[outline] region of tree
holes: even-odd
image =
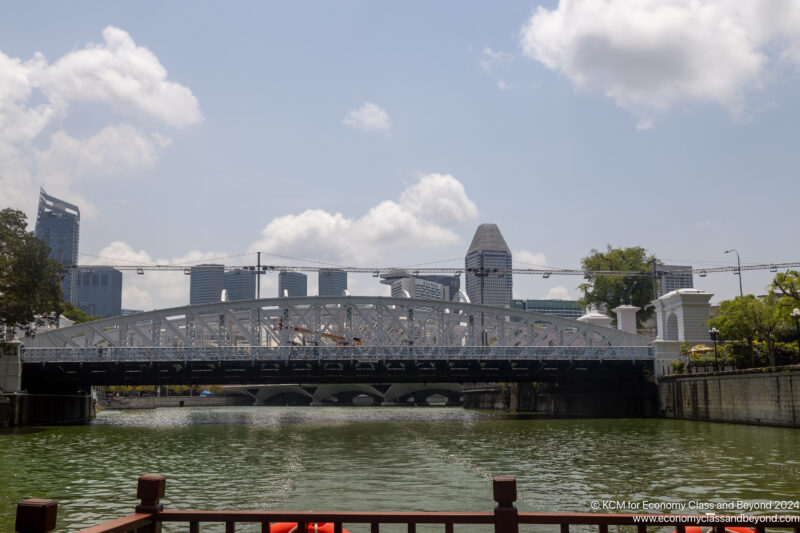
[[[81,309],[74,306],[70,302],[65,302],[63,305],[62,315],[77,324],[99,319],[104,317],[101,315],[90,315]]]
[[[56,322],[61,311],[63,296],[60,284],[62,276],[58,262],[49,258],[50,249],[45,243],[26,230],[27,224],[25,213],[8,208],[0,211],[0,320],[5,326],[8,333],[12,333],[14,328],[20,328],[29,333],[37,326]]]
[[[778,298],[781,312],[785,314],[787,319],[789,314],[795,308],[800,308],[800,272],[795,270],[791,270],[784,273],[777,273],[774,279],[768,288],[769,294]]]
[[[718,329],[722,337],[731,340],[742,340],[748,345],[748,356],[750,367],[755,366],[755,341],[760,340],[764,342],[767,349],[770,365],[776,366],[774,347],[776,330],[780,327],[781,322],[776,298],[771,296],[764,298],[759,298],[753,295],[747,295],[724,301],[720,304],[718,315],[709,321],[709,325]]]
[[[583,297],[580,301],[585,306],[599,307],[604,305],[606,314],[613,317],[612,310],[621,304],[631,304],[643,309],[637,315],[637,326],[641,324],[652,316],[654,309],[650,304],[653,298],[653,280],[650,276],[589,275],[586,283],[580,285],[579,289],[583,292]],[[592,249],[589,255],[581,260],[583,268],[590,271],[636,271],[647,272],[651,270],[654,256],[647,256],[646,250],[641,247],[613,248],[609,244],[604,252]]]

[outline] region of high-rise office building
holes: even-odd
[[[512,255],[505,241],[496,224],[481,224],[476,231],[465,258],[467,295],[472,303],[500,306],[508,306],[512,296]]]
[[[35,235],[50,247],[50,257],[66,267],[77,265],[79,252],[79,240],[80,212],[77,206],[47,194],[44,189],[40,189],[40,193],[35,231]],[[71,270],[66,270],[61,285],[65,300],[74,304],[76,300],[76,277]]]
[[[247,300],[254,299],[256,290],[256,275],[254,271],[248,270],[232,270],[224,273],[224,288],[227,292],[228,301]]]
[[[344,291],[347,290],[347,272],[336,269],[323,269],[318,272],[318,296],[342,296]]]
[[[448,289],[448,300],[457,300],[460,287],[460,275],[419,275],[417,278],[442,285]]]
[[[79,271],[75,272],[77,295],[75,305],[89,315],[99,315],[104,317],[117,316],[121,314],[122,271],[114,269],[94,269],[90,271]]]
[[[510,308],[536,312],[564,318],[577,319],[583,315],[583,308],[578,301],[572,300],[539,299],[531,300],[526,300],[516,299],[510,301]]]
[[[190,273],[190,305],[213,303],[221,301],[221,295],[224,288],[224,265],[214,264],[203,264],[191,268]]]
[[[656,273],[658,277],[658,285],[657,296],[660,297],[674,290],[685,288],[693,288],[693,275],[691,271],[692,266],[670,265],[656,265]]]
[[[298,272],[280,271],[278,278],[278,297],[284,297],[284,291],[286,291],[288,297],[303,297],[307,296],[307,276],[302,273]]]

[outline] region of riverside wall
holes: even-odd
[[[641,381],[624,381],[620,383],[582,381],[577,383],[487,383],[476,386],[465,385],[464,394],[464,407],[535,413],[545,417],[563,418],[594,417],[658,417],[658,400],[656,387],[653,383]]]
[[[43,425],[88,424],[95,416],[95,402],[90,395],[31,394],[24,393],[0,394],[0,427]]]
[[[145,409],[165,407],[201,407],[222,406],[253,405],[252,398],[245,398],[230,396],[163,396],[161,397],[127,397],[113,398],[100,402],[101,406],[108,409]]]
[[[662,377],[658,384],[660,415],[667,418],[794,427],[800,427],[800,364],[788,367],[753,370],[684,375],[673,375]]]

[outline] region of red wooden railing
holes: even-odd
[[[408,533],[416,533],[417,524],[439,524],[444,526],[444,533],[454,533],[454,525],[475,524],[493,525],[494,533],[518,533],[520,524],[554,525],[560,527],[560,533],[569,533],[571,526],[598,526],[598,533],[608,533],[609,526],[637,526],[637,533],[648,533],[647,527],[672,527],[679,533],[686,533],[686,527],[696,525],[714,529],[714,533],[725,533],[725,527],[750,527],[757,533],[764,533],[765,528],[788,529],[800,533],[800,516],[749,517],[745,516],[598,514],[519,513],[514,505],[517,498],[515,478],[508,476],[494,477],[493,489],[496,505],[493,512],[315,512],[231,511],[166,511],[159,502],[165,493],[165,477],[148,475],[139,477],[137,495],[141,501],[134,514],[82,530],[77,533],[160,533],[162,522],[178,522],[188,524],[190,533],[199,533],[201,523],[225,523],[226,533],[235,533],[237,524],[250,523],[260,524],[262,533],[269,533],[271,522],[298,522],[298,531],[303,532],[307,523],[333,523],[335,533],[342,533],[343,524],[370,524],[370,533],[380,533],[380,524],[406,524]],[[48,533],[55,529],[57,504],[54,500],[30,499],[18,503],[15,531],[19,533]]]

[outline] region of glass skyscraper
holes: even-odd
[[[84,311],[89,315],[100,315],[104,317],[116,316],[121,314],[122,271],[114,269],[99,269],[95,270],[75,272],[77,291],[76,306]]]
[[[286,291],[288,297],[303,297],[307,296],[307,276],[302,273],[298,272],[280,271],[278,278],[278,297],[284,297],[284,291]]]
[[[50,247],[50,257],[66,267],[77,265],[79,252],[79,238],[80,216],[79,208],[75,205],[47,194],[44,189],[40,189],[40,195],[35,230],[35,235]],[[65,300],[73,304],[77,302],[77,292],[76,277],[71,270],[66,270],[61,285]]]
[[[227,292],[228,301],[247,300],[254,299],[256,291],[256,275],[254,271],[246,270],[239,270],[229,271],[224,273],[224,287]]]
[[[190,273],[190,305],[213,303],[221,301],[221,295],[224,288],[224,265],[214,264],[203,264],[191,268]]]
[[[512,255],[505,241],[496,224],[481,224],[476,231],[465,258],[466,276],[466,290],[469,300],[473,303],[507,307],[512,297]]]
[[[342,296],[344,291],[347,290],[347,272],[336,269],[323,269],[318,272],[318,296]]]

